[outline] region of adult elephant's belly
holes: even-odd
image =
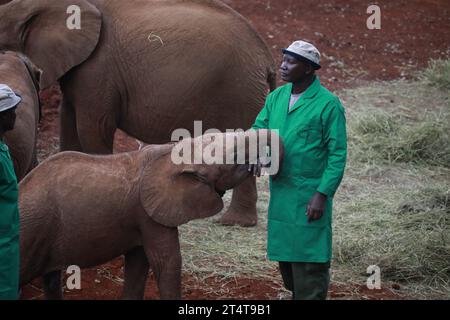
[[[204,134],[207,129],[216,129],[222,132],[239,129],[246,130],[250,128],[257,114],[257,111],[247,110],[245,105],[234,111],[225,112],[234,108],[215,101],[203,106],[193,104],[191,105],[181,103],[176,109],[172,106],[146,106],[146,115],[131,117],[126,121],[121,122],[119,128],[136,138],[150,144],[161,144],[173,141],[178,141],[180,134],[185,134],[179,129],[186,129],[192,137]],[[171,113],[166,112],[171,109],[175,110]]]
[[[207,74],[202,76],[197,74],[199,72],[196,65],[185,63],[191,66],[192,70],[178,71],[177,77],[166,78],[164,74],[169,73],[171,68],[180,70],[182,66],[161,66],[152,77],[146,77],[142,75],[144,89],[140,87],[129,88],[129,100],[122,107],[119,124],[119,128],[123,130],[132,136],[147,143],[165,143],[172,140],[172,135],[176,129],[186,129],[190,132],[191,136],[203,134],[205,130],[213,128],[221,131],[241,129],[245,130],[249,129],[264,103],[267,91],[267,84],[263,72],[257,72],[253,75],[242,74],[242,72],[233,68],[227,68],[223,65],[215,66],[216,70],[210,70]]]

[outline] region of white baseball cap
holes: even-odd
[[[282,53],[291,55],[300,60],[306,60],[312,64],[316,70],[321,69],[320,62],[320,53],[317,48],[313,45],[307,42],[300,40],[293,42],[288,48],[282,49]]]
[[[22,98],[14,93],[14,92],[11,88],[4,84],[0,84],[0,112],[2,112],[13,108],[17,106],[22,100]]]

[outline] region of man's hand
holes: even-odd
[[[259,160],[260,159],[258,159],[256,164],[249,164],[248,171],[249,171],[251,175],[258,177],[262,176],[261,175],[261,171],[263,166]]]
[[[316,192],[308,203],[307,210],[306,214],[308,218],[308,222],[310,222],[321,219],[325,210],[327,196],[319,192]]]

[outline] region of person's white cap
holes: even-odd
[[[0,112],[2,112],[13,108],[17,106],[22,100],[22,98],[15,94],[13,90],[8,86],[4,84],[0,84]]]
[[[291,55],[300,60],[306,60],[312,64],[316,70],[321,69],[320,62],[320,53],[317,48],[313,45],[307,42],[300,40],[293,42],[288,48],[282,49],[282,53]]]

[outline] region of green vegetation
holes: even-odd
[[[431,60],[428,67],[420,76],[421,80],[425,81],[428,84],[449,91],[450,89],[450,60],[436,59],[438,60]]]

